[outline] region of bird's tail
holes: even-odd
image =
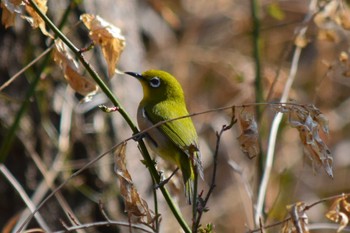
[[[191,204],[192,202],[194,190],[194,183],[195,175],[193,170],[193,166],[191,164],[190,159],[189,161],[186,157],[184,160],[180,161],[180,168],[182,173],[185,189],[185,195],[188,203]]]
[[[192,179],[188,179],[185,183],[185,194],[187,201],[188,204],[191,205],[193,200],[194,184],[194,180]]]

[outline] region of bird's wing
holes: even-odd
[[[187,117],[180,119],[176,120],[167,122],[162,124],[158,127],[163,134],[167,137],[180,149],[186,154],[189,158],[192,157],[199,173],[203,180],[203,168],[201,162],[201,156],[198,147],[196,130],[192,122],[191,118]],[[188,112],[184,104],[179,104],[173,101],[165,101],[152,106],[145,106],[144,110],[147,118],[154,124],[159,122],[168,120],[188,115]]]
[[[158,127],[164,135],[170,139],[174,144],[187,154],[191,146],[197,146],[197,136],[196,131],[190,118],[184,118],[182,119],[176,120],[164,123]],[[145,111],[147,118],[154,124],[159,122],[168,120],[176,118],[182,116],[189,115],[185,107],[180,106],[173,102],[168,101],[166,102],[162,102],[150,107],[146,106]],[[176,111],[173,110],[176,109]]]

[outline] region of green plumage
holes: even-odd
[[[147,142],[152,150],[166,160],[176,164],[182,172],[185,188],[185,193],[190,204],[193,193],[194,169],[203,177],[203,169],[200,160],[200,154],[198,150],[197,135],[195,128],[192,122],[191,118],[182,118],[182,119],[171,121],[161,125],[157,128],[148,131],[148,138]],[[159,122],[172,119],[179,117],[188,115],[183,92],[181,86],[173,76],[163,71],[151,70],[141,74],[131,73],[127,73],[137,78],[141,82],[143,89],[144,97],[140,103],[138,110],[138,123],[141,130],[146,129]]]

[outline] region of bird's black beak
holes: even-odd
[[[133,72],[126,72],[124,73],[134,77],[138,79],[143,79],[143,76],[141,74]]]

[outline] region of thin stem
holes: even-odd
[[[139,224],[135,224],[131,223],[116,221],[103,221],[101,222],[96,222],[83,224],[75,226],[67,227],[65,227],[65,230],[60,231],[56,231],[53,233],[57,233],[74,232],[80,229],[86,229],[94,227],[103,226],[107,226],[114,225],[118,226],[129,227],[145,232],[149,233],[153,233],[154,232],[150,230]]]
[[[255,65],[255,102],[259,103],[263,101],[262,79],[261,76],[261,48],[260,27],[260,21],[259,12],[260,8],[259,4],[259,0],[251,0],[251,10],[253,22],[253,54]],[[261,113],[260,106],[257,106],[256,109],[257,117],[257,119],[259,122]]]
[[[253,25],[253,55],[255,66],[255,102],[259,103],[264,100],[263,95],[262,79],[261,70],[262,70],[261,63],[261,44],[260,29],[260,16],[259,12],[260,8],[259,0],[251,0],[251,10]],[[259,136],[259,148],[260,154],[258,157],[258,163],[257,176],[259,180],[261,179],[263,170],[263,160],[261,142]],[[257,122],[261,122],[262,108],[261,106],[256,106],[256,116]]]
[[[27,206],[34,215],[35,211],[36,208],[34,204],[31,200],[29,196],[28,196],[23,188],[20,184],[11,173],[5,166],[4,164],[0,163],[0,171],[4,176],[10,183],[21,197],[24,202],[25,202]],[[50,231],[50,229],[44,220],[40,213],[36,213],[34,216],[41,228],[42,227],[46,232]]]
[[[234,111],[234,107],[230,108],[233,109],[232,117],[231,121],[229,125],[223,125],[221,131],[216,133],[216,137],[217,137],[215,150],[213,158],[214,163],[213,168],[213,173],[209,190],[206,196],[202,202],[201,200],[201,207],[195,210],[198,211],[198,215],[196,219],[194,219],[193,232],[197,232],[197,231],[199,227],[200,223],[203,213],[207,208],[207,202],[208,202],[211,195],[216,186],[216,182],[217,164],[219,149],[221,138],[223,133],[231,128],[236,123]]]
[[[158,201],[156,189],[153,189],[154,206],[154,212],[156,217],[155,228],[157,233],[158,233],[160,228],[160,224],[158,216],[159,214],[158,205]],[[154,188],[156,184],[154,179],[152,179],[153,185]]]
[[[193,199],[192,208],[192,232],[197,232],[198,225],[196,219],[197,221],[197,213],[198,203],[197,199],[198,195],[198,173],[196,167],[194,167],[194,185],[193,196],[192,201]]]

